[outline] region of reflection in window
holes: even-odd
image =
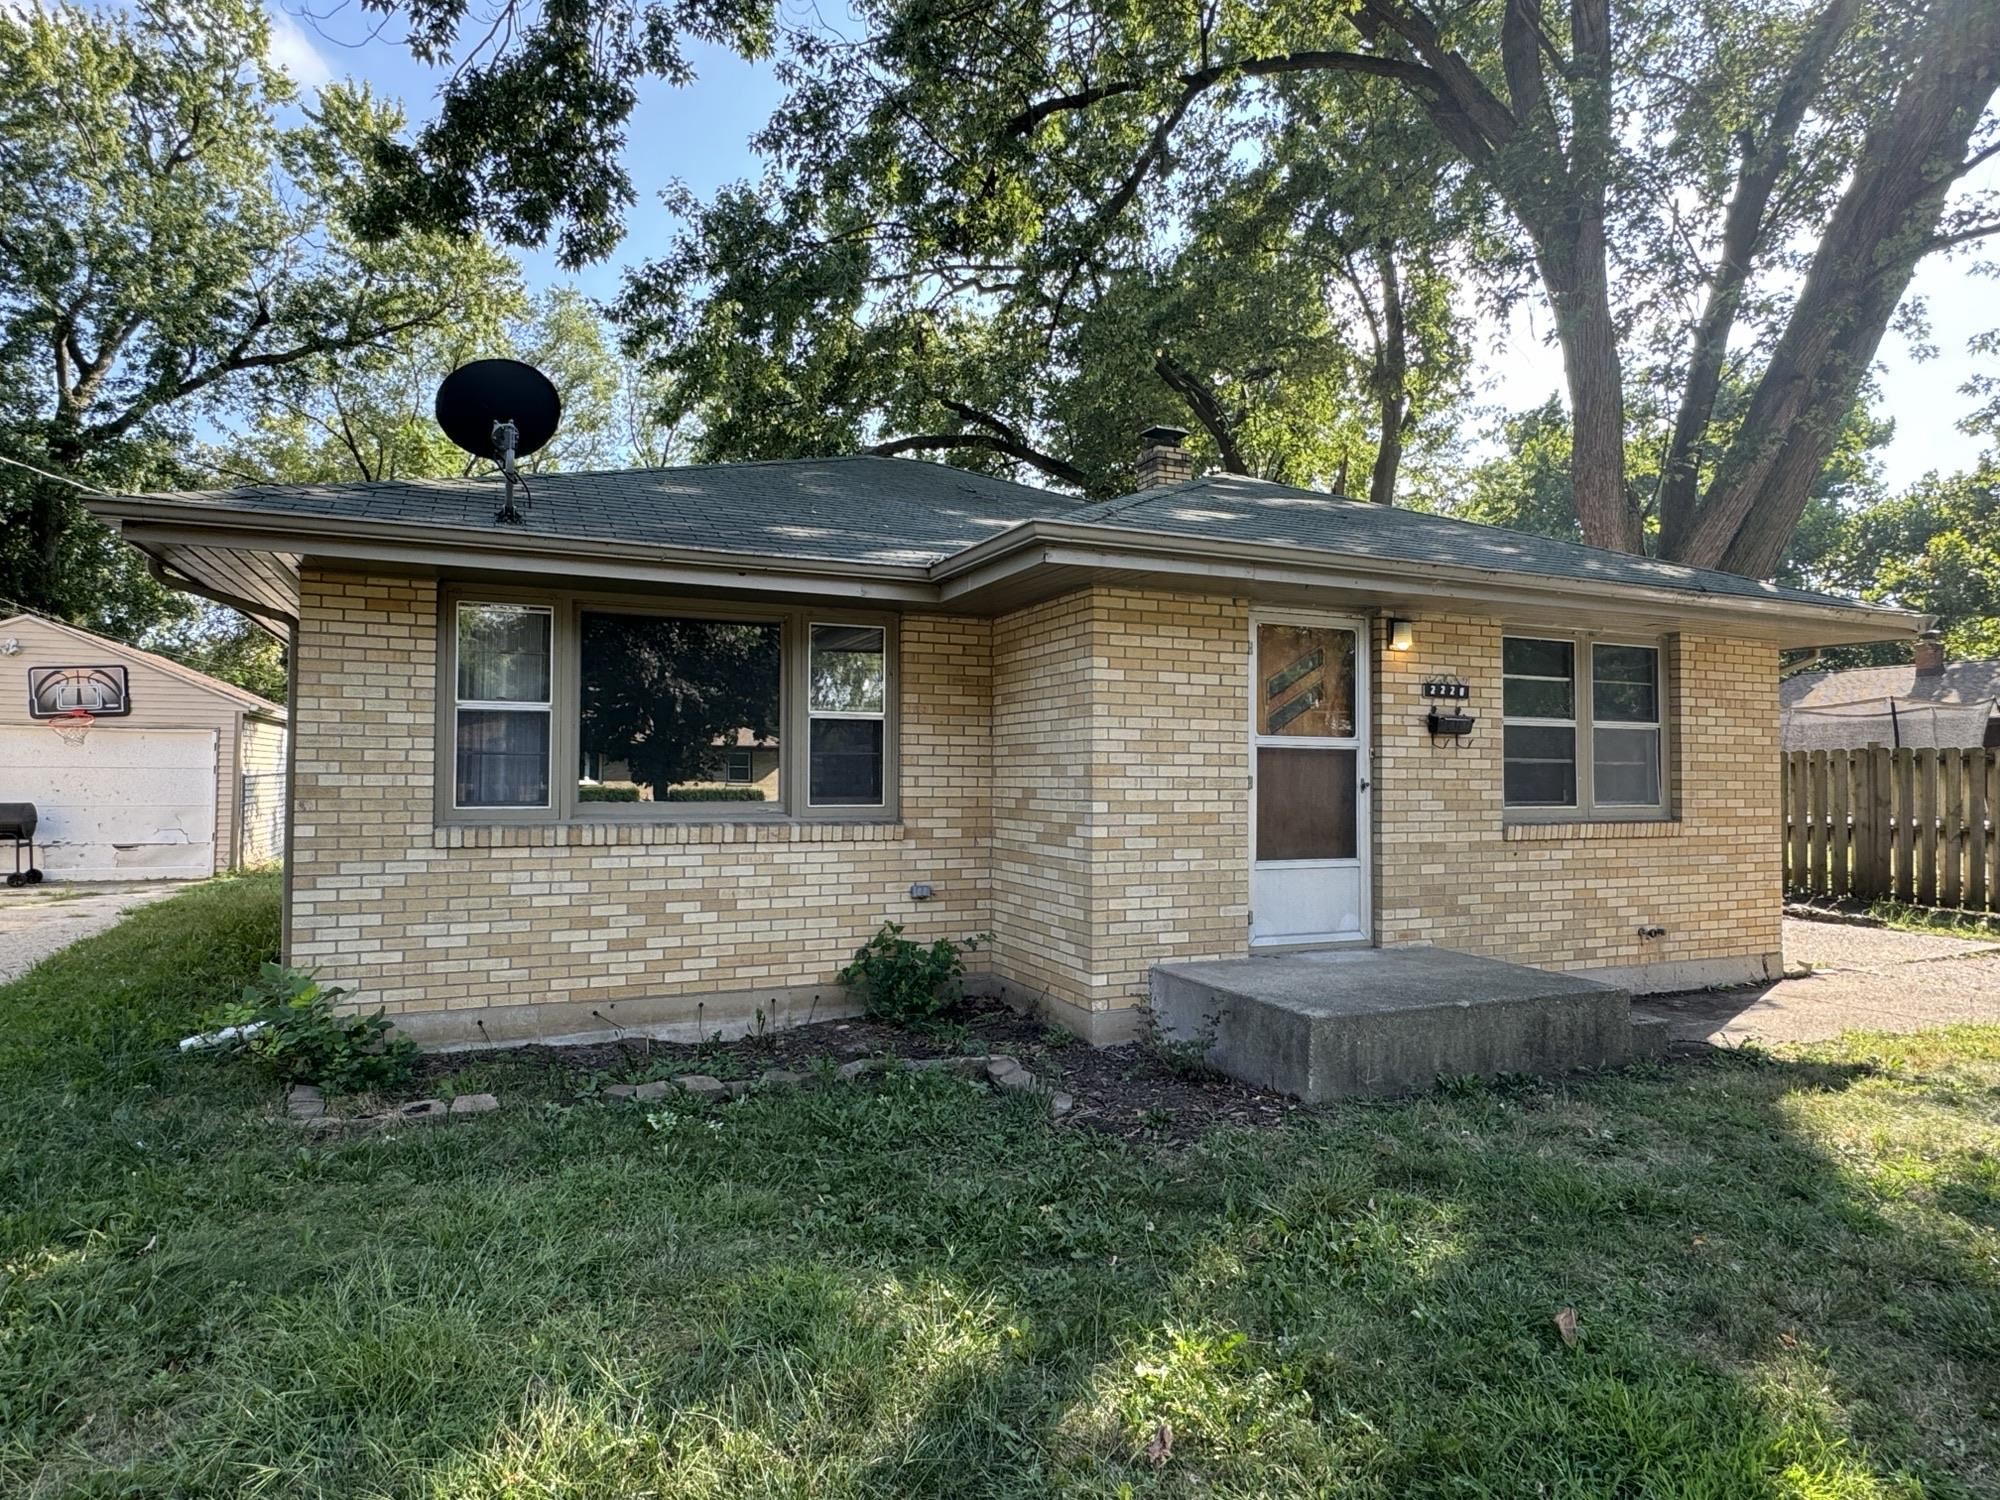
[[[1356,731],[1355,704],[1356,636],[1352,630],[1268,623],[1258,625],[1258,735],[1291,738],[1352,738]]]
[[[580,616],[579,744],[584,770],[606,789],[627,788],[638,801],[777,801],[781,799],[780,684],[781,627],[775,623],[584,611]]]

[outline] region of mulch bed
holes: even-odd
[[[750,1079],[767,1069],[807,1071],[818,1058],[843,1062],[862,1057],[935,1058],[981,1053],[1013,1055],[1045,1089],[1067,1092],[1075,1103],[1061,1123],[1142,1142],[1183,1144],[1219,1125],[1270,1126],[1305,1107],[1219,1075],[1191,1075],[1139,1042],[1097,1049],[994,1001],[966,1001],[946,1014],[937,1032],[914,1031],[863,1019],[824,1021],[756,1037],[694,1045],[635,1038],[624,1043],[522,1047],[474,1054],[479,1061],[512,1062],[556,1070],[615,1074],[695,1072]],[[437,1053],[419,1059],[418,1083],[465,1068],[469,1054]]]

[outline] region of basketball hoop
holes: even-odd
[[[50,726],[66,746],[79,747],[84,744],[95,721],[95,716],[85,709],[74,708],[55,715],[49,721]]]

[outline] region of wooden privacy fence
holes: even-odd
[[[1989,749],[1910,749],[1876,745],[1865,748],[1786,752],[1782,757],[1785,887],[1793,895],[1893,899],[1927,906],[2000,911],[2000,751]]]

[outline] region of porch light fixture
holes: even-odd
[[[1413,621],[1401,618],[1390,618],[1387,627],[1387,641],[1388,649],[1396,651],[1408,651],[1413,648],[1414,640]]]

